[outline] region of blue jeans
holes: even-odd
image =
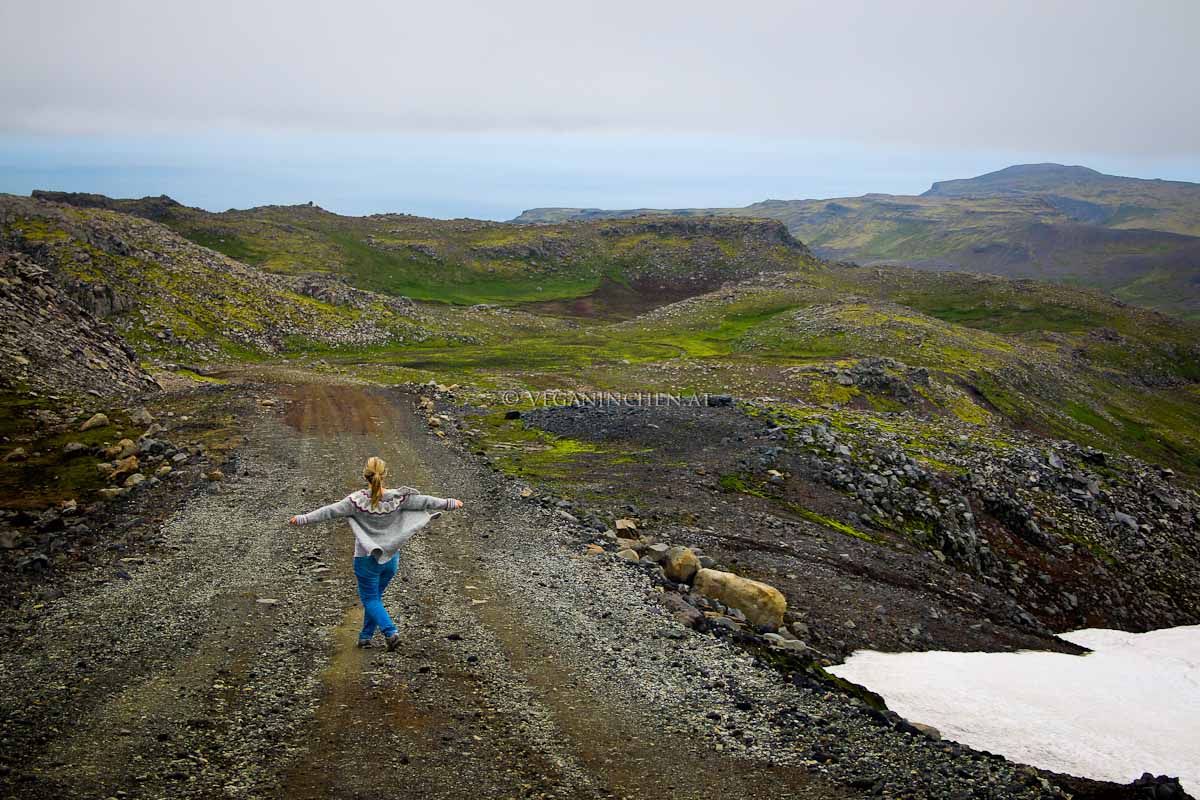
[[[359,596],[364,609],[364,623],[360,635],[361,639],[371,639],[377,628],[387,637],[397,633],[397,629],[382,602],[382,594],[398,570],[398,552],[386,563],[381,565],[371,556],[354,557],[354,571],[357,579]]]

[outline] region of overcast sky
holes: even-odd
[[[788,197],[885,191],[922,191],[930,181],[998,168],[1013,160],[1057,160],[1146,176],[1200,180],[1200,82],[1196,81],[1200,1],[1053,2],[662,2],[658,1],[454,2],[134,2],[38,0],[0,4],[0,190],[17,191],[34,178],[74,182],[70,188],[133,186],[136,172],[227,205],[246,205],[284,171],[313,167],[312,190],[325,189],[355,207],[355,183],[362,197],[454,212],[537,204],[701,205],[751,202],[761,190]],[[195,180],[207,166],[232,168],[248,185],[227,185],[217,197]],[[630,183],[630,159],[656,175]],[[362,155],[380,163],[379,179],[362,185],[371,172]],[[338,182],[339,167],[356,178]],[[442,191],[446,201],[420,202]]]

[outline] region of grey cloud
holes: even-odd
[[[512,2],[103,2],[40,0],[36,3],[7,3],[0,13],[0,130],[30,133],[144,132],[216,129],[418,132],[506,131],[704,133],[823,138],[918,145],[1193,155],[1200,151],[1200,88],[1192,75],[1194,35],[1200,28],[1200,2],[837,2]]]

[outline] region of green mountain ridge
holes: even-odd
[[[956,269],[1098,287],[1129,301],[1188,317],[1200,317],[1200,184],[1109,176],[1084,167],[1045,164],[1015,166],[975,178],[937,182],[920,196],[869,194],[860,197],[819,200],[768,200],[742,208],[606,211],[598,209],[530,209],[513,222],[534,223],[572,219],[635,218],[643,214],[716,215],[777,219],[824,258],[855,261],[866,265],[893,264],[930,269]]]
[[[119,200],[85,194],[34,192],[35,198],[82,208],[102,208],[155,220],[195,243],[271,273],[294,275],[326,274],[342,278],[361,289],[425,300],[455,303],[555,301],[589,295],[602,286],[626,288],[628,294],[665,295],[672,299],[712,289],[726,280],[768,270],[814,269],[814,255],[778,222],[764,219],[740,220],[716,217],[686,221],[673,217],[525,228],[478,220],[435,220],[403,214],[381,214],[359,217],[338,215],[313,205],[263,207],[214,213],[187,207],[165,197]]]

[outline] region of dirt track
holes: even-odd
[[[1,777],[5,797],[441,797],[486,796],[655,797],[768,796],[844,797],[856,794],[800,767],[773,765],[722,745],[729,691],[704,677],[715,669],[748,669],[746,656],[712,639],[694,647],[652,601],[647,583],[636,574],[585,558],[541,510],[527,506],[427,434],[402,397],[359,387],[314,384],[280,388],[284,409],[261,409],[246,421],[248,442],[222,486],[194,498],[165,525],[166,551],[130,567],[130,580],[83,582],[41,611],[37,634],[0,655],[6,771]],[[358,615],[350,566],[351,541],[344,524],[289,529],[286,517],[340,497],[352,487],[365,456],[377,452],[389,460],[395,480],[466,500],[467,510],[438,520],[402,552],[402,569],[387,598],[405,637],[398,653],[354,648]],[[751,680],[778,681],[756,671]]]

